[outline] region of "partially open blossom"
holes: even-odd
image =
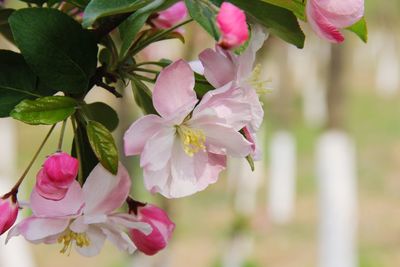
[[[248,103],[231,101],[228,106],[223,99],[215,99],[213,95],[222,95],[230,88],[229,84],[224,87],[211,91],[205,95],[199,103],[194,88],[195,83],[194,74],[189,65],[184,60],[179,60],[164,69],[158,77],[153,92],[153,103],[155,108],[160,115],[147,115],[134,122],[124,135],[125,149],[125,155],[141,155],[140,164],[144,172],[144,179],[146,188],[154,193],[158,192],[169,198],[183,197],[205,189],[210,184],[216,182],[219,174],[226,166],[226,155],[245,157],[251,152],[251,144],[238,131],[247,123],[250,107]],[[224,114],[229,114],[229,122],[224,118]],[[230,108],[234,108],[237,112],[233,113]]]
[[[61,153],[56,153],[48,157],[44,164],[43,168],[39,172],[37,175],[36,187],[36,191],[42,196],[49,199],[55,200],[59,200],[63,198],[71,184],[73,183],[78,173],[79,165],[79,161],[66,153],[60,152]]]
[[[313,30],[322,38],[334,43],[340,43],[344,41],[344,37],[339,30],[348,27],[352,25],[361,19],[364,13],[364,0],[308,0],[307,2],[306,11],[308,20]]]
[[[217,25],[221,33],[221,37],[219,45],[225,49],[231,49],[239,46],[245,43],[249,37],[248,25],[247,25],[245,13],[240,9],[234,5],[228,2],[224,2],[221,7],[216,19]]]
[[[16,220],[18,213],[19,206],[15,195],[9,194],[8,194],[0,198],[0,236],[10,228],[12,227]]]
[[[170,219],[165,211],[153,205],[148,205],[138,208],[136,216],[138,221],[142,222],[147,223],[152,226],[152,232],[148,235],[147,235],[140,231],[133,229],[130,231],[131,237],[134,243],[138,249],[142,252],[147,255],[153,255],[166,247],[171,236],[175,228],[175,225]]]
[[[167,9],[162,11],[158,13],[156,18],[152,19],[151,21],[157,28],[162,29],[168,29],[181,22],[187,17],[187,9],[183,1],[178,2]]]
[[[246,50],[239,56],[230,51],[224,50],[217,46],[216,50],[208,49],[204,50],[199,56],[201,62],[204,69],[204,75],[210,84],[217,88],[230,83],[235,84],[229,90],[238,90],[242,93],[235,92],[231,92],[230,96],[242,97],[244,102],[251,104],[251,119],[245,130],[249,141],[253,143],[253,155],[256,159],[259,151],[255,143],[255,134],[261,126],[263,120],[264,112],[258,94],[264,93],[266,85],[264,80],[260,77],[261,69],[259,65],[255,66],[256,53],[262,46],[267,36],[262,27],[258,25],[253,25],[252,37]],[[196,64],[192,64],[199,72],[202,69]],[[226,98],[227,94],[219,96]]]
[[[120,250],[132,253],[137,249],[124,229],[136,229],[148,234],[152,231],[149,224],[137,221],[135,217],[127,213],[119,213],[115,211],[123,205],[130,191],[131,181],[126,169],[120,163],[117,175],[112,175],[99,164],[91,172],[82,188],[78,182],[74,181],[69,188],[64,198],[58,201],[51,200],[44,198],[34,189],[31,194],[30,205],[33,214],[18,224],[9,231],[7,241],[14,236],[21,235],[27,240],[33,243],[44,243],[48,244],[61,243],[62,247],[61,253],[69,252],[72,246],[83,256],[95,256],[100,252],[106,239],[113,243]]]

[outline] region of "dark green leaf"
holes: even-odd
[[[304,21],[306,20],[305,11],[305,1],[303,0],[262,0],[265,2],[281,7],[287,9],[291,11],[299,18]]]
[[[79,147],[80,157],[80,163],[82,171],[83,180],[85,181],[88,176],[93,169],[99,162],[91,147],[89,140],[87,136],[86,127],[85,123],[78,120],[77,125],[77,130],[72,146],[72,150],[71,155],[77,158],[78,156],[76,150],[76,146],[75,141]]]
[[[102,102],[94,102],[96,103],[87,104],[82,106],[82,110],[88,119],[96,121],[104,125],[110,131],[114,131],[117,127],[119,123],[119,120],[118,116],[116,112],[113,108],[106,104]]]
[[[194,89],[198,98],[202,98],[207,92],[215,89],[204,77],[196,73],[195,74],[195,81],[196,81]]]
[[[246,0],[228,0],[232,3],[242,9],[251,17],[257,22],[266,27],[267,27],[270,32],[275,35],[287,42],[292,44],[299,48],[303,48],[304,46],[305,37],[300,27],[296,17],[292,12],[284,8],[264,2],[261,0],[254,0],[250,1]],[[214,3],[219,4],[223,1],[220,0],[213,0]]]
[[[364,17],[363,18],[353,25],[346,29],[354,33],[365,43],[367,43],[368,39],[368,30],[366,21]]]
[[[74,113],[77,107],[77,103],[75,99],[69,97],[59,96],[49,96],[47,97],[39,98],[35,100],[24,100],[20,103],[12,110],[10,114],[13,118],[24,122],[28,124],[35,125],[42,124],[47,125],[51,125],[66,119]]]
[[[93,151],[103,166],[105,168],[113,174],[117,174],[118,170],[118,161],[119,163],[118,155],[118,151],[114,140],[109,130],[105,126],[100,123],[93,121],[89,121],[86,127],[87,131],[87,135]]]
[[[33,70],[45,84],[54,89],[70,93],[80,93],[87,90],[90,77],[95,73],[97,62],[97,46],[93,37],[89,32],[82,29],[79,23],[74,20],[67,15],[55,9],[33,8],[29,8],[16,11],[10,16],[9,20],[16,44],[20,49],[27,62]]]
[[[45,2],[46,4],[47,0],[19,0],[27,3],[31,3],[36,4],[40,6],[42,6]]]
[[[0,117],[7,117],[13,108],[24,99],[32,99],[53,94],[54,93],[39,85],[36,75],[34,74],[26,63],[22,55],[8,50],[0,50]]]
[[[133,89],[134,98],[137,104],[142,110],[144,114],[158,114],[153,105],[152,100],[152,94],[148,87],[141,81],[137,79],[132,79],[131,81],[132,91]]]
[[[113,1],[107,0],[91,0],[87,6],[84,12],[83,23],[84,27],[89,27],[99,18],[118,14],[132,12],[152,2],[154,0],[111,0]]]
[[[0,9],[0,34],[2,35],[8,40],[13,43],[14,43],[14,41],[9,23],[8,24],[8,19],[11,14],[16,10],[13,9]]]
[[[185,2],[191,17],[198,23],[218,42],[220,34],[217,26],[216,25],[216,14],[217,14],[216,10],[212,9],[209,5],[201,1],[195,0],[185,0]]]

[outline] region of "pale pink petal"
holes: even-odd
[[[202,75],[204,75],[204,68],[200,60],[196,60],[194,61],[190,61],[189,64],[192,70],[196,73]]]
[[[206,144],[209,145],[215,146],[216,148],[220,148],[227,152],[225,154],[235,157],[244,157],[250,154],[252,150],[251,147],[251,143],[246,140],[241,134],[230,127],[224,125],[212,124],[207,124],[209,125],[203,124],[201,129],[203,130],[206,136]]]
[[[231,59],[222,54],[215,51],[211,49],[207,49],[200,53],[199,58],[202,63],[204,67],[204,75],[209,83],[216,88],[221,87],[232,81],[236,80],[236,67],[234,63]]]
[[[124,252],[131,254],[136,250],[136,247],[132,241],[126,233],[121,230],[116,229],[113,225],[108,225],[106,224],[101,226],[102,233],[103,232],[106,236],[107,240],[108,240],[121,251]]]
[[[176,133],[176,129],[172,126],[173,127],[166,127],[161,130],[156,134],[150,138],[148,140],[142,154],[141,153],[140,163],[141,167],[147,170],[156,171],[164,167],[167,163],[171,156],[171,152]]]
[[[44,218],[30,217],[17,224],[8,234],[7,241],[12,237],[20,235],[24,236],[26,240],[34,242],[40,240],[59,234],[65,231],[68,226],[70,219],[58,219]]]
[[[202,191],[209,185],[217,182],[220,172],[226,168],[226,155],[221,155],[210,153],[198,153],[194,156],[195,158],[195,172],[197,177],[199,177],[197,187],[198,191]]]
[[[131,184],[131,180],[127,171],[123,165],[119,163],[118,171],[117,175],[114,175],[109,172],[100,164],[95,167],[89,175],[83,187],[83,190],[85,202],[84,213],[88,215],[103,214],[108,214],[121,206],[125,201],[130,191]]]
[[[85,223],[84,218],[84,216],[80,216],[74,220],[70,225],[69,227],[73,232],[80,233],[86,232],[88,229],[89,225]]]
[[[320,0],[315,2],[315,3],[319,8],[322,14],[334,25],[339,28],[344,28],[352,25],[358,21],[363,17],[364,13],[364,0],[350,0],[352,1],[344,0]]]
[[[155,134],[162,128],[163,122],[162,118],[156,115],[147,115],[135,121],[125,133],[124,136],[124,143],[125,155],[129,156],[141,154],[143,150],[148,139],[152,137]]]
[[[89,246],[85,246],[81,247],[75,246],[76,251],[82,255],[88,257],[92,257],[98,255],[103,247],[105,242],[106,236],[100,228],[96,226],[90,226],[85,233],[86,233],[87,237],[89,241]]]
[[[181,1],[162,11],[158,13],[158,15],[154,20],[153,18],[152,23],[158,28],[163,29],[167,29],[177,24],[183,20],[187,17],[187,10],[185,5],[186,4]]]
[[[34,215],[38,217],[58,217],[71,216],[78,215],[81,211],[84,204],[84,199],[82,190],[80,184],[76,181],[74,181],[69,188],[64,198],[58,201],[54,200],[50,200],[43,197],[36,191],[36,188],[33,189],[30,198],[30,206]]]
[[[167,186],[168,188],[169,183],[168,182],[170,179],[170,164],[168,163],[165,167],[157,171],[143,170],[144,184],[147,190],[154,194],[155,193],[160,193],[165,196],[165,197],[170,198],[169,192]]]
[[[264,118],[264,110],[261,102],[257,93],[253,88],[247,87],[248,88],[244,88],[244,89],[246,96],[247,102],[250,103],[251,107],[251,117],[252,117],[250,125],[254,131],[258,131],[261,126],[262,123]]]
[[[135,229],[140,231],[144,233],[145,234],[150,234],[152,230],[151,226],[149,224],[142,222],[137,221],[136,216],[126,213],[119,213],[108,216],[108,219],[109,223],[114,224],[121,225],[129,229]]]
[[[197,102],[197,98],[194,89],[195,82],[194,78],[194,74],[189,65],[189,64],[182,60],[179,60],[165,68],[158,76],[153,92],[153,103],[155,108],[162,117],[167,117],[172,115],[182,107],[190,104],[194,107]]]

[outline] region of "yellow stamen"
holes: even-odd
[[[201,150],[205,151],[205,142],[206,138],[204,133],[202,130],[190,128],[184,125],[181,125],[177,126],[177,132],[182,142],[184,151],[188,156],[192,157],[193,155]]]
[[[271,81],[269,80],[261,80],[261,74],[262,68],[261,64],[257,64],[253,70],[252,74],[251,75],[248,79],[247,82],[256,90],[257,94],[261,95],[267,93],[272,89],[268,88],[268,83],[269,85]]]
[[[87,233],[76,233],[70,230],[68,230],[58,238],[58,243],[63,243],[63,248],[59,252],[63,254],[66,253],[68,249],[70,252],[73,242],[79,247],[85,247],[90,245],[90,242],[86,234]]]

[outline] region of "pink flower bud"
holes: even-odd
[[[185,5],[182,0],[163,11],[159,12],[156,18],[152,19],[152,22],[157,28],[162,29],[166,29],[170,28],[184,20],[187,16],[187,10]]]
[[[226,2],[224,2],[221,7],[216,19],[217,25],[220,30],[221,34],[221,38],[219,44],[222,48],[227,49],[231,49],[239,46],[243,44],[248,40],[249,36],[248,26],[246,22],[246,16],[244,12],[233,4]]]
[[[0,235],[1,235],[9,229],[15,222],[18,214],[18,210],[19,206],[15,195],[8,194],[0,198]]]
[[[50,156],[45,162],[43,167],[37,175],[36,188],[37,191],[42,197],[53,200],[61,200],[65,195],[69,187],[75,179],[78,173],[79,161],[66,153],[60,152],[62,153],[56,153]]]
[[[306,11],[308,20],[313,30],[322,38],[334,43],[340,43],[344,41],[344,35],[338,30],[352,25],[362,18],[364,11],[364,0],[308,0],[307,2]]]
[[[166,247],[169,240],[175,228],[175,224],[170,220],[166,212],[159,208],[155,206],[151,205],[147,205],[143,207],[139,207],[137,213],[137,217],[138,221],[147,223],[151,225],[153,229],[149,235],[146,235],[140,231],[135,229],[131,229],[131,237],[133,241],[137,247],[140,251],[147,255],[153,255]]]

